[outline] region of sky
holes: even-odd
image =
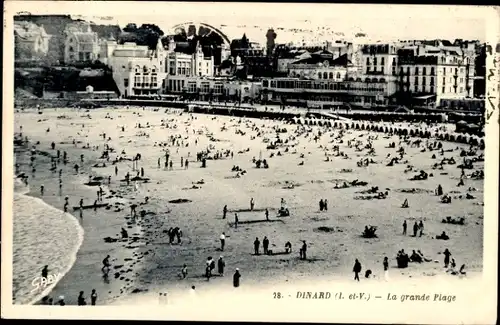
[[[65,14],[78,15],[97,23],[110,23],[119,24],[122,28],[128,23],[132,22],[139,25],[145,23],[155,23],[167,34],[173,33],[173,25],[192,21],[197,23],[203,22],[221,29],[230,39],[239,38],[245,33],[253,41],[265,44],[265,32],[272,26],[277,34],[276,43],[286,43],[292,41],[299,41],[304,38],[329,39],[349,39],[358,32],[366,33],[373,40],[388,41],[398,39],[447,39],[452,40],[456,38],[485,40],[487,27],[485,18],[493,10],[487,7],[461,6],[360,5],[355,4],[265,3],[236,3],[156,2],[93,2],[46,2],[47,6],[39,5],[45,2],[36,1],[37,6],[24,6],[33,14]],[[112,19],[106,20],[99,17],[107,17]]]

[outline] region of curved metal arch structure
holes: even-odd
[[[218,34],[228,46],[231,42],[229,38],[219,29],[211,25],[204,23],[190,21],[183,23],[174,25],[171,29],[175,32],[178,28],[183,28],[190,25],[201,26],[209,29]]]

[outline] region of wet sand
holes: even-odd
[[[152,213],[141,224],[144,232],[141,240],[130,249],[124,248],[125,243],[104,243],[103,237],[115,237],[128,220],[129,209],[119,212],[101,209],[84,213],[85,239],[72,269],[56,286],[53,295],[65,294],[69,303],[83,289],[87,296],[94,287],[100,294],[99,301],[110,303],[118,296],[125,300],[133,299],[132,291],[148,290],[152,294],[164,290],[184,292],[192,285],[208,290],[231,287],[231,276],[236,267],[243,273],[242,286],[265,283],[279,285],[313,278],[322,280],[331,277],[351,279],[354,258],[359,258],[364,270],[372,269],[373,277],[362,281],[383,281],[382,261],[384,256],[389,256],[390,273],[406,278],[428,276],[454,276],[444,273],[442,252],[449,247],[458,266],[465,263],[469,276],[482,271],[483,223],[483,181],[466,179],[464,187],[457,187],[461,170],[455,165],[445,165],[443,170],[432,170],[432,153],[442,159],[438,152],[421,152],[421,148],[407,148],[409,163],[386,167],[388,153],[395,155],[396,149],[385,148],[391,141],[399,142],[398,137],[366,131],[346,131],[343,144],[330,143],[333,139],[328,131],[317,143],[303,136],[297,137],[295,148],[282,155],[271,157],[263,138],[275,139],[276,133],[270,129],[275,125],[288,130],[279,137],[286,139],[297,126],[271,121],[236,119],[211,115],[177,115],[138,109],[123,109],[91,111],[92,120],[80,116],[88,114],[71,110],[47,110],[41,115],[30,113],[16,114],[16,133],[20,124],[24,126],[24,133],[34,140],[45,140],[37,147],[48,152],[52,139],[75,160],[83,152],[90,166],[101,152],[104,141],[98,135],[103,132],[112,138],[109,145],[132,156],[139,152],[143,155],[139,165],[144,168],[151,181],[135,192],[134,185],[124,186],[114,175],[113,166],[92,169],[94,174],[113,175],[110,189],[120,192],[124,199],[138,202],[149,196],[151,201],[143,207]],[[130,273],[138,275],[129,281],[116,279],[110,274],[110,284],[103,283],[100,271],[101,262],[107,253],[116,259],[112,266],[137,262]],[[379,136],[373,143],[377,155],[369,156],[379,163],[359,168],[356,161],[368,157],[365,152],[346,147],[347,138],[365,141],[368,134]],[[175,170],[166,170],[163,166],[163,147],[153,146],[155,142],[167,141],[169,136],[178,133],[188,137],[189,147],[169,147]],[[75,183],[64,190],[71,199],[71,206],[78,205],[78,197],[85,197],[89,205],[94,200],[96,188],[82,187],[87,175],[71,176]],[[234,151],[234,158],[207,161],[207,169],[192,159],[209,144],[222,151],[228,149]],[[253,256],[253,242],[256,236],[261,240],[266,235],[274,252],[283,252],[286,240],[292,243],[292,255]],[[395,255],[401,248],[410,254],[413,249],[422,251],[433,262],[411,263],[407,269],[397,269]],[[222,254],[226,262],[226,277],[213,277],[209,282],[203,277],[205,259],[210,256],[217,260]],[[70,137],[80,130],[74,124],[86,124],[78,139],[100,147],[99,151],[71,147]],[[402,236],[402,222],[407,219],[409,235],[415,220],[425,222],[424,237]],[[338,145],[351,159],[331,157],[328,163],[320,146]],[[404,172],[408,164],[435,174],[426,181],[409,181],[416,172]],[[180,227],[184,234],[181,245],[170,245],[165,231],[171,227]],[[390,193],[385,200],[361,200],[372,185]],[[457,198],[445,205],[433,193],[439,183],[445,192]],[[378,238],[367,239],[360,236],[366,224],[377,226]],[[367,186],[334,189],[335,184],[357,180],[369,182]],[[466,226],[440,223],[445,216],[466,217]],[[291,217],[276,218],[281,198],[285,198]],[[251,160],[260,156],[268,160],[269,169],[255,169]],[[307,261],[299,260],[298,249],[303,239],[308,242]],[[476,187],[475,200],[459,199],[457,195],[465,195],[468,187]],[[119,179],[128,171],[134,176],[130,163],[119,163]],[[225,252],[218,251],[219,235],[223,232],[227,235]],[[57,193],[57,180],[50,184],[45,179],[46,193]],[[64,200],[55,195],[44,199],[61,208]],[[237,179],[231,170],[235,164],[248,172]],[[167,129],[160,124],[162,120],[175,119],[176,129]],[[180,156],[187,157],[189,152],[190,167],[186,170],[180,167]],[[444,150],[469,147],[461,144],[443,142]],[[180,280],[178,276],[184,263],[188,265],[188,279]],[[328,200],[328,211],[319,212],[318,201],[322,198]],[[460,151],[455,150],[443,156],[461,162]],[[252,223],[241,223],[236,230],[233,225],[234,211],[238,211],[239,220]],[[451,237],[448,241],[434,240],[443,230]],[[246,123],[259,127],[264,134],[260,137],[251,138],[257,134]],[[192,202],[176,204],[167,202],[181,197]],[[222,208],[227,203],[229,212],[226,220],[222,220]],[[135,124],[150,122],[151,128],[136,129]],[[270,210],[270,219],[277,222],[265,222],[264,208]],[[196,189],[187,189],[202,178],[205,182]],[[251,196],[255,201],[255,211],[248,211]],[[409,209],[400,208],[405,198],[409,200]],[[38,188],[38,177],[30,182],[33,189]],[[131,261],[125,261],[125,254],[132,255],[136,252]],[[55,119],[63,113],[72,119]],[[213,137],[222,141],[211,141],[207,134],[211,132]],[[475,163],[475,170],[482,169],[482,163]],[[204,131],[193,136],[192,129]],[[156,162],[160,156],[162,165],[159,169]],[[66,167],[71,175],[73,162]],[[113,119],[103,119],[109,111]],[[126,131],[121,133],[120,125],[126,125]],[[234,133],[239,128],[245,135]],[[146,132],[150,137],[136,135]],[[225,122],[227,131],[220,130]]]

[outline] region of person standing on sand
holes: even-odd
[[[91,296],[91,305],[94,306],[96,305],[97,296],[96,289],[92,289]]]
[[[57,303],[59,306],[64,306],[66,305],[64,300],[64,296],[59,296],[59,299]]]
[[[268,255],[269,239],[265,236],[262,243],[263,243],[263,249],[264,255]]]
[[[119,175],[118,174],[118,168],[119,167],[115,166],[115,176]]]
[[[107,255],[105,259],[102,261],[103,265],[102,270],[105,275],[107,275],[109,273],[110,267],[111,266],[109,260],[110,259],[110,255]]]
[[[383,265],[384,269],[384,273],[385,281],[388,281],[389,277],[388,272],[388,257],[384,257]]]
[[[413,228],[413,237],[416,237],[417,236],[418,228],[419,230],[418,224],[415,220],[415,222]]]
[[[187,266],[188,265],[184,264],[181,272],[182,278],[183,279],[185,279],[186,278],[188,273]]]
[[[354,274],[355,272],[354,280],[360,281],[359,276],[360,271],[361,273],[362,268],[361,263],[356,258],[355,263],[353,269]]]
[[[84,291],[80,291],[79,295],[77,301],[78,299],[78,306],[83,306],[87,305],[86,300],[85,302],[85,297],[82,295],[84,295]]]
[[[43,183],[40,187],[41,196],[45,195],[44,194],[44,187]]]
[[[235,228],[239,227],[238,226],[238,216],[236,212],[235,214]]]
[[[324,199],[323,203],[324,202],[323,206],[324,204],[324,210],[327,211],[328,209],[328,204],[327,199]]]
[[[307,245],[305,240],[303,240],[303,244],[301,249],[302,253],[302,259],[305,260],[306,260]]]
[[[221,251],[224,251],[225,241],[225,234],[224,232],[220,235]]]
[[[323,211],[324,207],[324,203],[322,199],[320,199],[319,204],[319,210],[322,211]]]
[[[251,198],[250,203],[250,210],[253,211],[254,209],[254,200],[255,199]]]
[[[218,272],[220,276],[224,276],[224,272],[225,262],[223,259],[223,255],[222,257],[221,255],[218,261]]]
[[[235,288],[239,287],[240,283],[241,274],[239,272],[239,268],[236,268],[236,270],[233,276],[233,285]]]
[[[48,277],[48,265],[45,265],[42,270],[41,273],[41,277],[47,279]]]
[[[259,255],[259,250],[260,242],[257,236],[254,242],[254,253],[255,255]]]
[[[223,208],[223,219],[226,219],[226,215],[228,210],[227,211],[227,206],[226,204]]]
[[[445,268],[449,268],[448,267],[450,260],[450,256],[452,255],[449,251],[448,249],[445,249],[444,253],[443,253],[445,256],[444,260]]]
[[[403,235],[406,235],[407,233],[407,224],[406,220],[404,220],[403,225]]]
[[[269,221],[269,211],[266,207],[265,214],[266,220]]]
[[[424,228],[424,225],[422,219],[419,224],[419,226],[420,232],[419,237],[422,237]]]
[[[211,265],[212,259],[213,258],[209,257],[206,262],[206,271],[205,275],[207,279],[207,281],[209,281],[211,276]]]

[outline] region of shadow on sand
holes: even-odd
[[[276,219],[271,220],[267,220],[263,219],[265,220],[254,220],[238,221],[238,225],[251,224],[257,223],[270,222],[277,222],[286,223],[282,220]],[[232,227],[234,227],[235,222],[229,222],[229,225]]]

